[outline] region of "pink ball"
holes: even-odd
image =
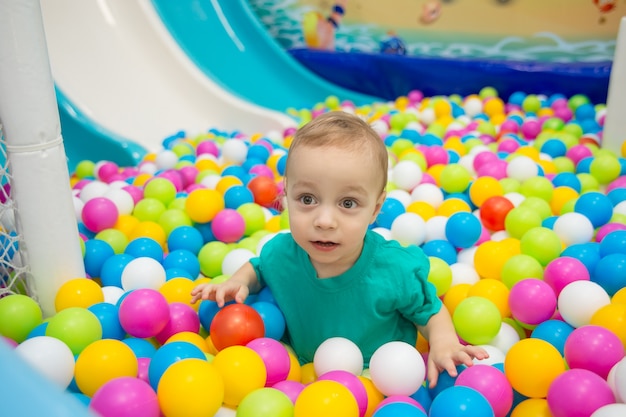
[[[566,151],[566,157],[570,158],[575,165],[581,160],[587,157],[591,157],[592,153],[591,149],[584,145],[577,144],[573,146]]]
[[[119,173],[119,168],[117,164],[108,160],[97,165],[95,174],[98,179],[104,182],[110,183],[113,176]]]
[[[360,417],[364,416],[367,410],[368,402],[367,392],[361,380],[355,375],[347,371],[341,370],[333,370],[325,373],[318,377],[318,380],[326,380],[335,381],[340,383],[348,388],[356,399],[358,405]]]
[[[499,141],[497,149],[500,152],[504,152],[509,154],[515,152],[521,146],[519,142],[516,140],[512,138],[504,138]]]
[[[291,361],[286,347],[276,340],[271,338],[264,337],[255,339],[246,344],[247,347],[255,351],[262,359],[265,365],[267,373],[266,387],[272,387],[277,383],[286,379],[289,373],[291,365]]]
[[[102,385],[95,393],[92,398],[89,407],[98,413],[101,417],[159,417],[161,414],[158,399],[156,393],[149,384],[142,380],[134,377],[120,377],[111,380]]]
[[[240,213],[233,209],[223,209],[215,216],[211,223],[211,229],[215,237],[219,240],[225,243],[233,243],[242,238],[245,232],[245,222]]]
[[[528,278],[519,281],[510,289],[508,301],[512,316],[521,323],[534,326],[552,318],[556,310],[557,304],[557,297],[552,287],[541,279],[533,278]]]
[[[182,180],[183,189],[187,188],[190,184],[194,184],[197,176],[199,172],[195,166],[187,165],[189,166],[184,166],[179,169],[179,173]]]
[[[112,228],[117,222],[119,214],[117,207],[114,202],[107,198],[103,197],[96,197],[86,202],[83,207],[81,216],[85,227],[89,230],[96,233],[106,229]]]
[[[519,126],[517,122],[515,120],[511,119],[505,119],[500,126],[500,132],[503,133],[510,132],[514,133],[518,133],[519,131]]]
[[[197,155],[208,154],[218,157],[219,155],[219,149],[217,145],[214,141],[210,140],[208,140],[199,143],[196,148],[196,153]]]
[[[463,370],[455,380],[455,386],[463,386],[474,389],[483,395],[487,400],[493,409],[495,417],[505,417],[509,412],[512,406],[514,394],[513,389],[504,372],[493,366],[484,364],[476,364]]]
[[[295,405],[296,400],[301,392],[306,386],[300,382],[289,380],[284,380],[276,383],[271,387],[282,392],[287,395]]]
[[[489,176],[499,180],[507,177],[507,168],[508,164],[505,160],[497,159],[481,166],[477,171],[477,176],[481,177],[485,176]]]
[[[253,166],[249,169],[249,174],[256,176],[265,176],[269,178],[274,179],[274,174],[272,170],[267,165],[263,164],[257,164]]]
[[[524,121],[521,127],[521,132],[526,139],[535,139],[541,131],[541,122],[537,119],[533,118],[529,118]]]
[[[595,325],[585,325],[573,330],[566,340],[564,348],[564,357],[570,368],[581,368],[594,372],[606,380],[612,367],[623,358],[625,354],[623,345],[619,337],[611,331],[603,327]]]
[[[137,378],[138,378],[144,381],[149,384],[149,368],[151,360],[151,358],[149,357],[139,357],[141,358],[137,358],[138,365],[138,369]]]
[[[183,181],[182,177],[178,171],[173,169],[168,169],[158,174],[155,178],[162,178],[166,179],[171,182],[174,186],[177,192],[181,191],[184,187],[183,186]]]
[[[121,326],[129,335],[139,338],[145,338],[154,337],[165,328],[170,319],[170,312],[167,300],[161,293],[153,289],[145,288],[133,290],[126,295],[121,302],[119,308],[119,318]]]
[[[425,413],[427,412],[423,407],[418,401],[413,398],[409,396],[399,395],[391,395],[382,400],[377,406],[376,409],[377,410],[386,405],[390,403],[401,402],[408,403],[415,406]]]
[[[129,185],[122,188],[122,189],[128,192],[131,196],[133,198],[134,204],[136,204],[143,199],[143,190],[137,186]]]
[[[198,314],[192,307],[187,304],[179,302],[173,302],[169,304],[169,320],[166,325],[155,337],[159,343],[163,344],[173,335],[182,332],[192,332],[197,333],[200,329],[200,322]]]
[[[606,188],[606,193],[608,193],[613,190],[617,188],[626,188],[626,176],[620,176],[609,184]]]
[[[601,226],[599,227],[595,237],[595,241],[599,243],[602,241],[607,234],[617,230],[626,230],[626,225],[625,225],[621,223],[608,223]]]
[[[580,280],[590,280],[590,276],[589,272],[583,263],[579,259],[565,256],[556,258],[548,263],[544,270],[543,280],[552,287],[557,297],[559,296],[563,288],[572,282]]]
[[[585,369],[569,369],[555,378],[549,388],[547,396],[547,400],[550,411],[554,417],[589,417],[598,409],[605,405],[615,403],[615,397],[607,381],[595,373]]]
[[[440,146],[430,146],[423,149],[424,156],[429,167],[434,165],[441,164],[447,164],[449,161],[449,155],[446,149]]]
[[[483,166],[494,162],[499,159],[495,153],[488,151],[482,151],[475,155],[473,162],[472,162],[474,170],[478,170]]]
[[[573,112],[567,107],[561,107],[554,109],[554,116],[564,121],[565,122],[567,122],[571,120],[573,116]]]

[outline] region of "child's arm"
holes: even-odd
[[[473,366],[473,358],[482,359],[488,358],[488,353],[483,349],[479,347],[467,345],[463,345],[458,338],[450,315],[446,307],[442,306],[439,312],[431,317],[425,326],[420,326],[419,329],[423,336],[428,340],[429,344],[428,367],[427,372],[429,384],[431,388],[435,386],[440,372],[446,370],[451,377],[457,377],[457,373],[456,366],[462,364],[468,366]]]
[[[249,294],[258,292],[261,288],[260,284],[255,271],[251,263],[247,262],[228,279],[218,284],[207,283],[196,286],[191,293],[192,298],[190,302],[194,303],[202,299],[215,301],[221,309],[224,305],[226,301],[234,300],[239,303],[243,303]]]

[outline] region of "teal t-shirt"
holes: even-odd
[[[318,278],[306,252],[293,239],[291,233],[280,233],[265,244],[259,256],[250,261],[262,286],[268,286],[285,317],[288,342],[298,355],[301,363],[312,362],[317,348],[325,340],[332,337],[344,337],[354,342],[361,350],[367,365],[375,350],[383,344],[392,341],[404,341],[415,346],[417,335],[416,324],[423,325],[441,308],[442,304],[433,285],[427,281],[430,260],[418,246],[404,247],[395,241],[387,240],[376,232],[368,231],[365,237],[363,250],[356,263],[342,275],[323,279]]]

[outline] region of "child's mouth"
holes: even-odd
[[[320,249],[330,249],[334,248],[339,245],[338,244],[334,242],[317,241],[313,241],[312,244]]]

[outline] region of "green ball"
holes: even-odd
[[[595,156],[590,165],[590,174],[601,184],[605,186],[620,176],[621,170],[621,165],[619,161],[616,157],[606,154]]]
[[[472,179],[471,173],[463,166],[459,164],[447,164],[441,171],[439,180],[441,188],[448,193],[464,192],[468,187]]]
[[[577,176],[581,184],[581,189],[580,194],[591,191],[597,191],[600,189],[600,185],[598,181],[594,176],[589,173],[578,173]]]
[[[185,206],[187,197],[183,196],[184,197],[178,197],[171,202],[167,207],[169,209],[176,209],[185,210]]]
[[[429,257],[430,263],[430,268],[428,276],[428,280],[436,289],[437,296],[443,296],[447,292],[451,285],[452,281],[452,271],[449,265],[445,261],[437,257],[431,256]]]
[[[76,166],[75,170],[75,174],[77,178],[82,179],[90,177],[94,177],[95,165],[93,161],[88,160],[84,160],[79,162]]]
[[[398,138],[391,143],[390,149],[392,153],[399,157],[404,152],[409,149],[413,149],[415,147],[414,146],[413,142],[408,139],[400,138]]]
[[[522,103],[522,108],[525,112],[529,113],[537,113],[541,108],[541,101],[538,96],[532,94],[528,94],[524,99]]]
[[[20,294],[13,294],[0,298],[0,334],[18,343],[22,343],[27,337],[32,330],[43,322],[43,313],[38,303],[28,296]]]
[[[497,89],[491,86],[486,86],[479,90],[479,97],[484,100],[484,99],[498,97],[498,93]]]
[[[341,103],[338,97],[333,95],[331,95],[326,98],[324,103],[327,108],[332,109],[336,109],[340,107]]]
[[[581,105],[590,103],[590,98],[583,94],[576,94],[572,96],[571,96],[569,100],[568,101],[568,106],[570,110],[575,111]]]
[[[557,173],[575,173],[575,165],[573,161],[569,158],[564,156],[560,156],[553,159],[552,161],[556,169]]]
[[[205,244],[200,250],[197,257],[200,264],[200,269],[203,275],[207,277],[215,277],[222,274],[222,263],[224,258],[231,249],[226,243],[218,241],[213,241]]]
[[[170,208],[163,211],[158,220],[158,224],[162,227],[167,237],[175,229],[180,226],[192,226],[193,223],[186,211],[176,208]]]
[[[279,225],[281,230],[285,230],[289,229],[289,220],[288,209],[284,209],[280,214],[279,221],[280,219]]]
[[[514,208],[509,211],[505,219],[505,231],[513,238],[519,239],[530,229],[540,226],[542,223],[542,219],[540,215],[531,208],[527,207],[522,207],[521,205]]]
[[[252,253],[256,253],[257,251],[258,245],[260,241],[260,238],[249,236],[251,237],[246,237],[240,240],[237,244],[238,248],[246,249],[252,252]]]
[[[543,220],[553,215],[551,207],[548,201],[551,201],[551,195],[549,200],[539,197],[534,196],[530,196],[520,203],[519,207],[529,208],[538,214],[541,218]]]
[[[96,315],[86,308],[76,307],[71,307],[62,310],[51,317],[46,328],[46,336],[54,337],[64,342],[70,349],[74,355],[80,354],[85,347],[98,340],[102,339],[102,327],[100,322]]]
[[[551,229],[544,227],[536,227],[527,231],[520,239],[520,252],[533,257],[544,267],[553,260],[560,256],[563,249],[563,245],[558,235]]]
[[[456,331],[459,337],[470,344],[476,345],[487,344],[493,340],[499,332],[502,322],[502,318],[498,307],[490,300],[486,298],[478,296],[470,296],[461,301],[454,310],[453,317],[453,323]]]
[[[524,254],[516,254],[507,259],[504,264],[502,270],[501,275],[503,283],[510,289],[518,282],[524,279],[531,278],[543,279],[544,268],[534,257]]]
[[[527,179],[523,181],[520,187],[519,192],[528,198],[529,197],[536,197],[541,199],[547,202],[551,201],[553,195],[554,187],[551,181],[545,177],[541,176],[536,176]]]
[[[172,182],[165,178],[157,178],[150,179],[145,185],[143,194],[144,198],[152,198],[160,201],[165,206],[169,205],[176,197],[177,191],[175,186]]]
[[[294,417],[294,404],[286,394],[276,388],[266,387],[254,390],[245,396],[241,401],[237,408],[236,417]]]
[[[113,250],[115,254],[119,254],[123,253],[129,241],[125,233],[117,229],[110,228],[101,231],[96,234],[95,239],[101,240],[106,242],[110,245]]]
[[[405,113],[399,112],[391,115],[389,119],[389,123],[392,130],[399,132],[403,130],[410,121],[409,116]]]
[[[560,131],[565,126],[565,122],[561,119],[557,117],[553,117],[546,119],[542,126],[542,129],[547,130]]]
[[[147,221],[158,222],[160,217],[166,209],[165,204],[160,200],[155,198],[147,197],[139,201],[135,206],[132,213],[135,217],[141,221]]]
[[[576,140],[577,141],[582,135],[584,133],[582,127],[577,123],[568,123],[563,127],[563,131],[573,136]]]
[[[180,159],[180,157],[188,155],[193,155],[195,151],[194,147],[189,143],[181,141],[178,141],[172,146],[171,151],[175,153]]]
[[[520,181],[516,179],[506,177],[499,180],[499,181],[502,187],[503,191],[504,194],[514,192],[519,192],[521,185]]]
[[[253,203],[245,203],[241,205],[235,210],[242,216],[245,226],[244,236],[250,236],[257,231],[261,230],[265,227],[266,221],[265,213],[263,209],[259,204]]]

